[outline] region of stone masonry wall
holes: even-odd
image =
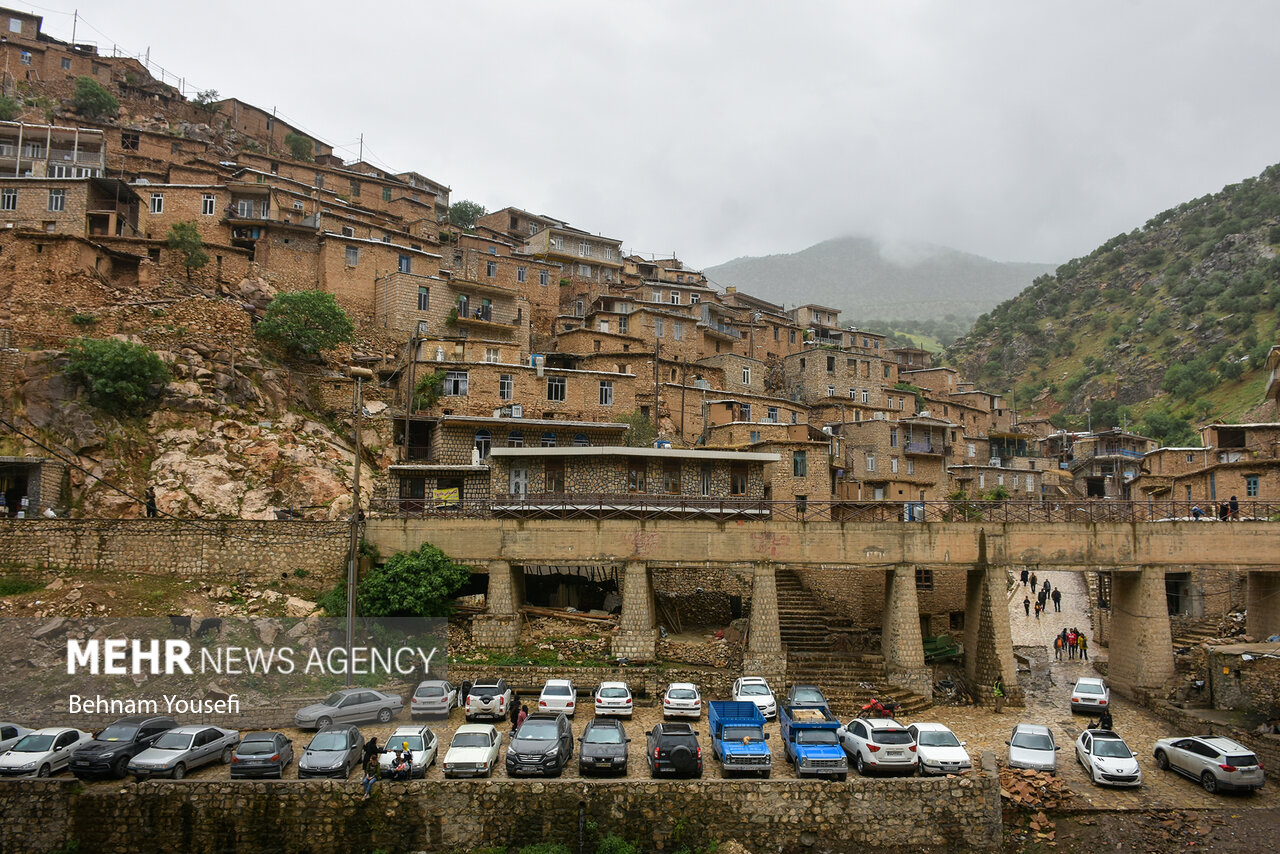
[[[74,840],[82,851],[148,853],[178,850],[198,854],[222,851],[327,854],[374,851],[447,851],[558,842],[578,848],[580,819],[625,838],[643,840],[645,848],[705,845],[713,841],[735,839],[752,851],[813,846],[815,853],[934,847],[950,850],[995,850],[1001,840],[1000,790],[993,770],[965,777],[876,780],[858,778],[839,785],[825,781],[777,781],[617,782],[476,780],[379,784],[372,799],[363,801],[359,782],[147,782],[85,788],[72,781],[0,781],[0,800],[8,820],[0,824],[0,850],[39,853],[69,850]]]

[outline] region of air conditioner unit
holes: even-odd
[[[993,467],[1000,467],[1002,464],[1002,459],[999,457],[991,457],[989,463],[989,465]]]
[[[545,357],[542,355],[533,355],[531,358],[531,364],[535,367],[537,377],[544,377],[544,371]]]
[[[423,320],[419,320],[417,324],[417,336],[424,336],[428,335],[429,326],[428,321]]]
[[[822,427],[822,432],[828,435],[832,435],[832,427],[828,425]]]

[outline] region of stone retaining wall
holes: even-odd
[[[594,823],[601,831],[642,842],[644,850],[672,849],[734,839],[753,851],[806,848],[819,853],[875,850],[996,850],[1001,838],[1000,798],[991,754],[989,770],[962,778],[852,779],[845,784],[822,781],[512,781],[508,780],[380,783],[373,798],[363,802],[359,782],[161,782],[82,786],[72,781],[0,781],[0,850],[38,854],[69,850],[74,841],[82,852],[146,854],[174,851],[203,854],[226,851],[301,854],[367,854],[374,851],[461,851],[493,846],[515,848],[540,841],[561,842],[578,852],[580,828]]]
[[[455,685],[481,678],[504,678],[516,692],[536,698],[547,679],[568,679],[580,690],[592,690],[604,681],[622,681],[627,683],[640,706],[655,706],[668,685],[675,682],[690,682],[698,686],[704,698],[729,696],[738,672],[723,669],[690,667],[578,667],[490,666],[459,663],[449,663],[448,680]]]
[[[0,519],[0,566],[72,568],[182,577],[214,581],[264,584],[280,581],[282,574],[304,569],[327,588],[340,577],[347,558],[349,527],[343,522],[211,521],[156,519],[126,520],[32,520]]]

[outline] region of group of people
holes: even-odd
[[[362,782],[366,800],[370,795],[374,784],[382,775],[379,756],[390,751],[378,745],[377,736],[367,739],[363,749],[363,758],[364,776]],[[388,778],[393,781],[409,781],[413,774],[413,758],[407,742],[402,742],[402,747],[394,749],[394,757],[391,763]]]
[[[1068,659],[1073,660],[1078,658],[1082,660],[1088,660],[1088,644],[1086,636],[1076,628],[1064,628],[1061,633],[1055,637],[1054,643],[1055,659],[1061,661],[1065,649]]]
[[[1217,506],[1217,516],[1220,521],[1227,521],[1232,520],[1237,522],[1240,518],[1240,510],[1237,496],[1232,495],[1229,500],[1223,502]],[[1206,514],[1197,503],[1191,509],[1191,516],[1196,520],[1203,518]],[[1213,508],[1211,504],[1209,516],[1212,516]]]
[[[1030,584],[1030,592],[1036,595],[1034,610],[1036,620],[1040,618],[1041,613],[1048,610],[1048,603],[1052,601],[1055,612],[1061,612],[1061,593],[1060,589],[1052,587],[1049,580],[1045,579],[1042,586],[1037,591],[1037,576],[1024,568],[1021,573],[1021,581],[1024,587]],[[1029,595],[1024,597],[1024,607],[1027,617],[1031,616],[1033,604]]]

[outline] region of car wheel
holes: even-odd
[[[328,717],[322,717],[317,720],[317,728],[322,729],[331,725],[332,723],[332,719]]]
[[[392,718],[392,711],[388,708],[379,709],[378,717],[377,718],[380,723],[388,723]]]
[[[1169,761],[1166,753],[1162,750],[1155,752],[1155,761],[1157,766],[1160,770],[1164,771],[1169,769]]]
[[[1209,793],[1216,793],[1218,789],[1218,781],[1211,771],[1205,771],[1201,776],[1200,781],[1203,789]]]
[[[843,773],[835,775],[835,780],[838,782],[847,782],[847,773]]]
[[[864,761],[860,752],[855,755],[855,767],[858,773],[863,776],[866,776],[866,770]]]
[[[124,779],[127,773],[127,757],[122,757],[111,767],[111,774],[116,779]]]
[[[229,746],[224,749],[221,758],[222,764],[227,765],[231,764],[232,758],[235,750]]]
[[[49,765],[45,764],[40,766],[37,772],[37,776],[41,778],[46,778],[50,776],[51,770]]]
[[[179,780],[184,778],[186,769],[184,763],[178,763],[174,768],[172,774],[172,779]]]

